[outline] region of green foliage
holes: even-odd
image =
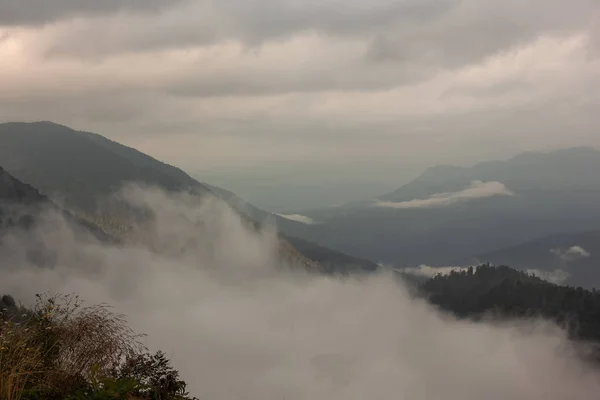
[[[109,377],[100,379],[97,376],[99,369],[96,365],[92,370],[88,385],[85,389],[80,389],[74,394],[67,397],[66,400],[128,400],[136,390],[138,390],[140,386],[139,382],[133,379],[125,378],[117,379],[113,377]]]
[[[122,379],[131,379],[141,384],[141,388],[136,391],[135,395],[141,398],[151,400],[173,400],[186,399],[189,394],[186,391],[187,384],[179,378],[179,373],[171,367],[170,362],[163,352],[159,351],[154,354],[141,354],[130,357],[125,361],[118,375]]]
[[[572,338],[600,342],[600,293],[596,291],[589,291],[579,287],[559,286],[542,280],[532,275],[506,267],[494,267],[487,264],[467,271],[455,272],[445,276],[439,275],[427,281],[420,286],[420,291],[434,304],[461,317],[478,319],[487,314],[505,318],[522,318],[539,317],[551,320],[566,328]]]

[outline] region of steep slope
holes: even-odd
[[[29,239],[25,251],[30,262],[42,266],[52,266],[55,261],[54,251],[46,246],[43,239],[36,234],[32,234],[33,229],[53,214],[60,215],[75,231],[82,240],[93,239],[105,243],[118,243],[117,239],[109,235],[93,223],[77,217],[55,205],[50,199],[43,195],[35,188],[16,179],[0,167],[0,252],[7,257],[13,249],[5,243],[6,235],[10,233],[20,234],[25,233]]]
[[[66,205],[71,208],[93,213],[98,206],[98,198],[118,189],[124,182],[135,181],[158,186],[170,190],[193,190],[203,194],[211,191],[183,173],[177,174],[175,169],[150,158],[123,146],[116,152],[109,140],[103,140],[93,134],[77,132],[69,128],[49,122],[40,122],[31,124],[21,123],[0,124],[0,154],[4,167],[20,180],[27,182],[51,196],[64,200]]]
[[[270,222],[277,223],[279,219],[276,215],[267,212],[260,209],[245,201],[234,193],[216,186],[205,184],[213,193],[228,203],[232,207],[239,212],[255,221],[262,222]]]
[[[516,246],[494,251],[474,257],[478,262],[488,262],[498,265],[509,265],[522,271],[533,270],[541,271],[550,274],[564,272],[565,283],[588,288],[600,288],[600,231],[593,231],[576,234],[563,234],[550,236]]]
[[[393,192],[367,202],[301,213],[319,223],[310,225],[293,225],[282,228],[287,233],[356,256],[395,264],[399,266],[421,264],[441,265],[458,262],[473,255],[515,245],[553,234],[583,232],[600,228],[600,175],[594,172],[600,170],[600,152],[590,148],[575,148],[549,153],[525,153],[507,161],[482,163],[470,168],[442,166],[432,168],[410,183]]]
[[[178,168],[161,162],[135,149],[125,146],[94,133],[76,131],[64,126],[48,122],[32,123],[12,123],[0,124],[0,156],[5,168],[17,178],[31,184],[78,215],[90,221],[90,225],[99,225],[118,237],[129,228],[121,219],[131,211],[105,199],[127,182],[136,182],[156,186],[168,191],[186,191],[199,196],[211,194],[221,198],[233,208],[252,221],[262,222],[282,220],[247,203],[232,193],[197,181]],[[283,257],[301,264],[314,266],[318,263],[310,257],[311,243],[304,243],[302,252],[298,252],[285,238],[281,238]],[[328,258],[330,266],[344,258],[332,250],[327,257],[327,249],[318,247],[321,258]],[[292,221],[282,221],[285,226],[301,225]],[[345,265],[339,265],[343,270]]]
[[[348,273],[375,272],[380,267],[375,263],[365,259],[360,259],[347,254],[335,251],[298,238],[290,237],[286,237],[287,241],[302,254],[318,263],[322,272],[329,273]]]
[[[42,195],[34,188],[17,180],[2,168],[0,166],[0,226],[4,229],[14,227],[21,227],[26,228],[34,222],[36,214],[40,212],[42,208],[51,204],[48,198]]]
[[[80,228],[93,235],[102,241],[109,242],[114,242],[115,240],[96,225],[86,220],[77,217],[67,211],[60,208],[47,197],[43,195],[35,188],[16,179],[0,166],[0,227],[5,229],[13,227],[30,228],[40,216],[40,214],[46,211],[53,211],[59,213],[70,223],[76,228]]]

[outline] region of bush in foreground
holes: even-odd
[[[153,400],[183,400],[190,399],[186,390],[186,383],[180,379],[177,371],[173,369],[164,353],[149,354],[139,339],[143,338],[128,327],[123,315],[112,313],[107,305],[84,306],[77,296],[46,296],[38,295],[35,307],[31,309],[17,306],[11,297],[3,296],[0,303],[0,398],[10,400],[52,400],[57,399],[81,400],[85,399],[108,400],[132,399]]]

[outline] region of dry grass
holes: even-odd
[[[5,320],[0,327],[0,398],[8,400],[21,400],[26,393],[48,393],[48,398],[54,397],[59,398],[75,390],[84,383],[92,372],[98,376],[107,376],[118,367],[124,358],[145,350],[140,341],[141,336],[134,333],[127,325],[123,316],[111,312],[107,305],[84,307],[77,296],[39,296],[34,310],[22,315],[20,321]]]
[[[31,329],[21,326],[9,321],[5,321],[0,332],[0,398],[8,400],[20,400],[27,386],[41,378],[44,372],[43,358],[39,348],[35,345],[34,335]]]

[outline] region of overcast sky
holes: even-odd
[[[246,182],[248,175],[263,179],[276,176],[280,181],[325,183],[336,179],[355,180],[362,191],[396,187],[427,166],[440,163],[466,164],[492,158],[506,158],[521,150],[541,150],[583,144],[600,146],[598,115],[600,103],[600,2],[594,0],[197,0],[0,0],[0,121],[50,120],[84,130],[94,131],[181,166],[200,178]]]

